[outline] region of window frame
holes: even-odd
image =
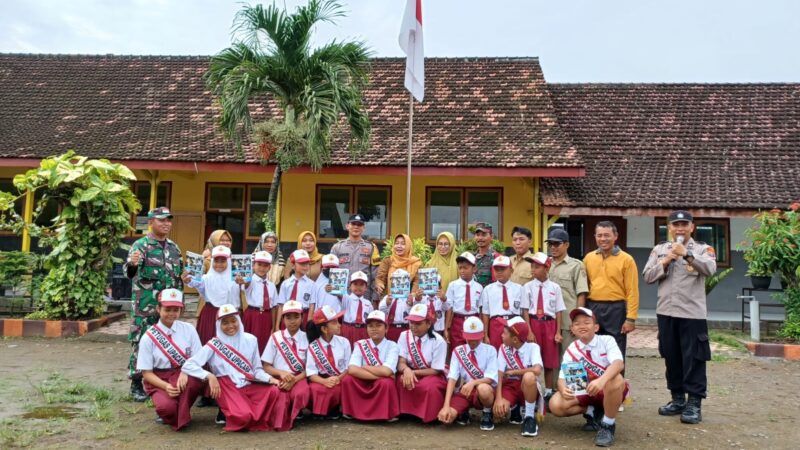
[[[725,261],[721,261],[717,260],[717,268],[731,268],[730,231],[730,218],[693,218],[693,222],[696,228],[701,225],[706,225],[713,224],[722,226],[726,242],[724,253]],[[654,246],[660,244],[659,235],[659,229],[661,225],[667,226],[667,217],[656,217],[654,221]],[[694,231],[692,237],[694,239]]]
[[[425,238],[428,243],[435,245],[436,236],[431,237],[427,235],[431,228],[431,193],[444,191],[455,192],[460,192],[460,225],[464,236],[457,238],[457,241],[467,241],[469,232],[468,227],[468,206],[469,193],[474,192],[494,192],[498,194],[498,224],[492,224],[493,228],[493,238],[500,240],[503,235],[503,217],[504,209],[503,205],[504,193],[503,187],[499,186],[495,187],[466,187],[466,188],[447,186],[426,186],[425,223]]]
[[[167,186],[167,204],[162,206],[164,206],[171,209],[172,181],[159,181],[157,188],[163,185]],[[131,218],[131,225],[133,229],[129,235],[132,237],[142,237],[147,233],[137,233],[136,228],[136,221],[137,215],[133,215]],[[147,185],[151,184],[149,181],[139,180],[134,182],[131,187],[134,195],[138,199],[136,188],[140,185]],[[149,205],[144,205],[143,203],[142,208],[145,212],[149,210]]]
[[[349,191],[349,200],[350,207],[349,214],[355,214],[358,207],[358,192],[364,190],[386,190],[386,236],[383,240],[392,238],[391,223],[392,197],[392,185],[361,185],[339,184],[316,184],[315,200],[314,232],[318,242],[334,243],[341,239],[336,237],[330,238],[322,238],[319,230],[321,191],[323,189],[340,189]],[[374,239],[381,240],[379,237]]]
[[[253,236],[249,235],[250,227],[250,219],[249,208],[251,197],[251,187],[266,188],[268,191],[271,187],[271,183],[247,183],[225,182],[207,182],[206,186],[203,214],[204,228],[205,224],[206,216],[209,212],[218,214],[233,213],[242,213],[244,221],[243,226],[244,248],[247,248],[247,241],[258,241],[261,235]],[[243,208],[210,208],[210,191],[212,187],[241,187],[244,189],[243,203]]]

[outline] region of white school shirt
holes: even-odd
[[[503,283],[496,281],[484,287],[481,297],[481,312],[491,317],[497,316],[520,315],[524,304],[523,300],[524,296],[524,291],[522,286],[510,280],[505,283],[509,304],[509,309],[503,309],[503,297],[502,293]]]
[[[414,337],[410,330],[406,330],[401,333],[398,339],[397,344],[399,348],[399,356],[405,358],[407,362],[413,360],[409,353],[408,344],[409,346],[408,337],[410,333],[412,336],[412,341],[411,345],[416,345],[417,339],[421,340],[421,352],[425,360],[432,369],[444,371],[445,367],[445,361],[447,354],[447,343],[439,334],[434,332],[434,336],[432,339],[426,332],[421,338]],[[414,364],[409,363],[410,366]]]
[[[523,368],[530,368],[536,365],[543,367],[539,345],[535,343],[525,342],[520,348],[515,350],[519,355],[523,365]],[[498,371],[505,372],[510,369],[503,351],[502,345],[498,350],[497,359],[497,363]],[[520,376],[508,376],[507,374],[505,378],[512,379],[520,379]]]
[[[299,279],[294,275],[293,275],[283,281],[280,287],[279,297],[279,304],[284,304],[291,299],[291,294],[295,284],[298,283],[297,298],[295,299],[303,305],[304,310],[309,309],[309,305],[315,303],[315,282],[306,276],[305,275]]]
[[[539,286],[542,285],[543,303],[543,307],[545,315],[555,318],[557,312],[561,312],[566,310],[561,289],[558,284],[548,279],[543,282],[535,279],[525,284],[524,289],[525,291],[523,308],[528,309],[531,316],[535,316],[537,311]]]
[[[188,287],[196,289],[201,296],[209,303],[218,308],[225,304],[235,305],[238,309],[240,306],[240,297],[241,287],[232,280],[227,293],[226,298],[209,298],[206,291],[205,280],[201,278],[198,280],[193,279],[188,283]]]
[[[329,284],[329,279],[323,274],[320,275],[315,284],[315,309],[322,309],[325,305],[329,306],[338,314],[342,309],[342,300],[337,296],[331,294],[325,291],[325,287]]]
[[[436,315],[436,320],[433,326],[435,331],[441,334],[444,330],[445,326],[445,312],[449,309],[449,305],[447,302],[443,302],[438,296],[432,295],[424,295],[420,302],[421,303],[428,305],[429,308],[433,308]]]
[[[171,327],[166,327],[160,320],[157,324],[161,331],[172,339],[175,344],[189,358],[198,353],[202,346],[196,328],[188,323],[176,320]],[[136,365],[136,370],[140,371],[158,369],[169,369],[173,368],[170,360],[166,357],[162,351],[149,336],[146,335],[141,337]]]
[[[482,342],[474,349],[478,366],[484,373],[484,378],[490,378],[494,387],[498,379],[497,353],[494,347],[488,344]],[[462,364],[459,360],[455,350],[451,354],[448,379],[456,380],[458,387],[473,380],[472,376],[465,370]],[[467,355],[472,350],[468,344],[463,344],[467,350]]]
[[[396,304],[394,317],[391,324],[408,324],[407,317],[411,307],[407,305],[407,300],[403,299],[393,299],[388,296],[384,296],[379,305],[378,309],[386,314],[387,321],[389,320],[389,316],[392,305]]]
[[[352,354],[352,349],[349,341],[345,338],[341,336],[334,336],[329,344],[321,338],[317,338],[323,353],[326,353],[328,345],[332,347],[333,354],[336,367],[341,373],[345,373]],[[306,358],[306,374],[309,378],[314,375],[319,375],[320,369],[317,365],[316,360],[309,349]]]
[[[478,314],[480,311],[480,299],[483,288],[477,281],[473,280],[468,283],[460,278],[451,282],[448,286],[446,294],[446,301],[448,304],[448,309],[452,309],[456,314],[467,315]],[[469,284],[471,294],[470,298],[471,304],[470,312],[465,310],[465,298],[467,284]]]
[[[278,292],[274,283],[268,279],[264,279],[253,273],[251,281],[249,285],[245,290],[246,298],[248,306],[259,309],[263,306],[266,311],[278,305]],[[270,305],[263,305],[265,282],[266,280],[266,287],[269,297]]]
[[[567,349],[564,353],[562,360],[562,364],[572,362],[578,362],[582,355],[576,351],[575,346],[584,353],[590,352],[589,355],[594,362],[600,365],[607,367],[616,360],[623,361],[623,356],[616,342],[612,336],[606,335],[596,335],[588,344],[584,344],[580,339],[576,339]],[[561,369],[559,372],[559,378],[564,379],[565,377]],[[570,355],[570,351],[574,355],[575,359]]]
[[[274,332],[270,337],[266,346],[261,356],[261,361],[270,364],[276,369],[294,373],[294,370],[290,367],[282,353],[275,344],[275,339],[283,338],[291,348],[293,340],[297,348],[297,356],[304,365],[306,361],[306,355],[308,348],[308,342],[306,333],[299,329],[292,337],[287,330],[282,330]]]
[[[397,344],[393,341],[384,338],[377,347],[382,366],[390,369],[394,373],[396,372],[399,350]],[[370,337],[356,342],[353,347],[349,363],[350,366],[362,367],[368,365],[363,356],[360,346],[362,341],[369,341],[370,346],[374,348],[376,347]]]
[[[183,373],[205,381],[211,372],[218,377],[227,375],[237,388],[241,388],[250,384],[250,382],[212,349],[210,344],[206,344],[201,348],[199,352],[187,361],[182,368]],[[242,331],[243,336],[241,342],[240,348],[235,348],[235,350],[243,355],[248,361],[253,369],[254,378],[260,381],[267,382],[271,379],[270,375],[265,372],[262,365],[260,364],[257,338],[251,334]],[[209,372],[202,368],[206,365],[212,370]]]
[[[358,303],[361,302],[363,306],[362,313],[362,322],[366,325],[366,319],[369,313],[372,312],[373,308],[372,302],[364,297],[359,297],[351,293],[343,297],[342,304],[342,309],[346,312],[343,316],[343,323],[352,324],[356,323],[356,316],[358,309]]]

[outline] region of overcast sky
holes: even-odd
[[[426,56],[539,56],[548,82],[742,82],[800,81],[800,1],[794,0],[585,0],[581,1],[565,0],[423,0],[423,9]],[[3,0],[0,18],[0,53],[48,53],[186,55],[211,55],[230,44],[232,19],[242,3],[226,0]],[[402,56],[396,40],[406,0],[340,0],[350,14],[335,26],[323,25],[317,29],[316,42],[346,38],[364,39],[377,56]],[[279,0],[279,4],[294,9],[302,0]]]

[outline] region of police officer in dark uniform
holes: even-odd
[[[658,282],[658,299],[656,311],[658,324],[659,353],[665,359],[667,386],[671,392],[672,400],[657,411],[665,416],[679,415],[682,423],[696,424],[701,421],[701,400],[706,397],[707,386],[706,363],[711,358],[706,317],[707,313],[705,286],[705,278],[716,272],[716,255],[713,247],[692,239],[694,227],[692,215],[686,211],[674,211],[668,217],[668,235],[672,240],[658,244],[652,251],[643,272],[644,280],[650,284]]]

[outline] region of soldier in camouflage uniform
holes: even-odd
[[[357,271],[361,271],[368,275],[369,280],[368,285],[368,289],[364,297],[372,300],[377,307],[376,299],[373,299],[373,280],[377,277],[378,266],[380,263],[380,255],[376,245],[362,238],[362,234],[364,230],[365,218],[362,214],[354,214],[350,216],[346,227],[348,231],[348,239],[339,241],[332,247],[330,253],[336,255],[339,260],[339,268],[348,268],[351,275]]]
[[[493,260],[501,254],[497,252],[492,248],[493,234],[493,229],[491,224],[484,222],[477,222],[472,227],[474,231],[477,250],[474,254],[476,258],[476,269],[475,280],[484,287],[496,280],[493,268]]]
[[[156,309],[158,292],[168,288],[183,289],[181,277],[183,266],[180,250],[176,244],[167,238],[172,226],[172,215],[166,207],[160,207],[148,211],[148,220],[151,232],[133,243],[123,269],[128,277],[132,279],[133,316],[128,338],[132,345],[132,352],[129,362],[129,375],[131,379],[131,393],[135,401],[145,401],[147,397],[142,386],[142,375],[135,370],[140,340],[149,327],[158,322],[159,316]]]

